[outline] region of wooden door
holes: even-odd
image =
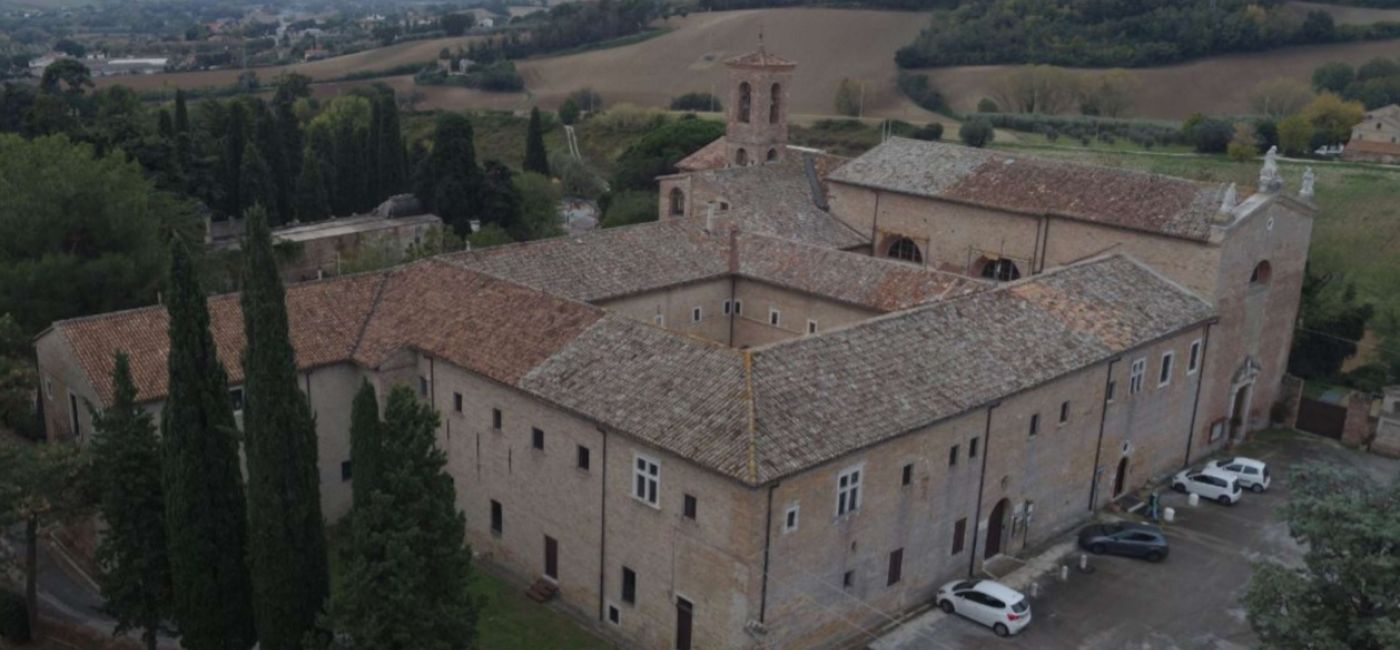
[[[984,558],[990,558],[1001,553],[1003,532],[1008,504],[1007,499],[1001,499],[994,507],[988,520],[987,535]]]
[[[693,606],[689,601],[683,598],[677,597],[676,608],[676,650],[691,650],[692,644]]]

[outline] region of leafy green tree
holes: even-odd
[[[1397,533],[1400,529],[1400,483],[1392,480],[1389,485],[1377,484],[1362,471],[1312,462],[1294,469],[1290,476],[1288,502],[1280,509],[1293,538],[1304,548],[1302,567],[1290,567],[1271,561],[1258,563],[1243,601],[1248,621],[1264,647],[1279,650],[1382,650],[1400,647],[1400,572],[1396,566]]]
[[[435,444],[438,415],[404,385],[390,391],[385,412],[382,477],[365,507],[357,509],[351,523],[343,587],[332,596],[330,617],[338,634],[346,635],[355,647],[385,650],[466,650],[476,647],[477,604],[467,591],[472,571],[470,549],[464,543],[465,519],[457,509],[453,481],[445,471],[446,456]]]
[[[715,140],[724,133],[725,124],[715,121],[692,118],[677,120],[654,128],[622,153],[614,165],[611,185],[612,191],[639,190],[654,190],[656,177],[677,172],[675,164],[693,152]]]
[[[59,319],[126,308],[154,302],[166,257],[163,240],[172,231],[188,232],[199,227],[188,205],[156,190],[137,165],[116,154],[95,157],[91,145],[76,144],[63,136],[49,136],[28,140],[8,134],[0,136],[0,219],[0,314],[11,313],[30,336]]]
[[[495,159],[484,162],[479,197],[482,221],[497,224],[510,233],[513,239],[520,240],[529,234],[520,222],[522,199],[520,192],[515,183],[514,175],[508,166]]]
[[[1318,92],[1331,92],[1341,94],[1355,79],[1355,71],[1351,65],[1344,62],[1330,62],[1317,67],[1312,74],[1312,87]]]
[[[1356,353],[1357,347],[1353,341],[1359,341],[1366,333],[1368,324],[1375,313],[1372,304],[1358,302],[1354,284],[1339,273],[1318,273],[1309,265],[1305,270],[1300,300],[1298,329],[1295,333],[1288,363],[1288,372],[1305,379],[1327,379],[1335,376],[1347,359]]]
[[[543,139],[543,131],[541,115],[537,106],[531,110],[526,139],[526,148],[523,166],[524,171],[538,174],[546,177],[550,177],[550,172],[547,154]]]
[[[1324,144],[1341,143],[1348,141],[1352,128],[1364,118],[1365,107],[1359,102],[1346,101],[1334,93],[1322,93],[1306,105],[1299,113],[1313,125],[1315,138],[1322,140]]]
[[[167,534],[174,599],[173,615],[182,635],[182,645],[191,650],[248,650],[256,641],[250,585],[245,553],[247,514],[238,448],[238,434],[231,405],[226,371],[218,358],[210,326],[208,304],[186,246],[178,238],[173,244],[166,304],[169,315],[169,392],[164,403],[161,425]]]
[[[959,130],[959,137],[965,145],[979,148],[984,147],[994,139],[995,133],[992,124],[986,118],[974,118],[963,123]]]
[[[370,495],[380,483],[380,467],[383,448],[378,402],[373,386],[367,380],[363,381],[352,403],[350,436],[351,446],[353,501],[356,509],[367,507],[370,502]]]
[[[834,100],[834,105],[836,113],[844,116],[855,117],[860,115],[862,111],[862,88],[858,82],[849,78],[843,78],[838,84]]]
[[[114,401],[107,409],[93,414],[95,435],[92,444],[93,467],[100,494],[99,509],[106,528],[100,539],[96,555],[101,571],[99,581],[107,612],[117,620],[113,634],[121,635],[129,630],[139,630],[147,648],[155,650],[162,620],[169,614],[172,603],[171,575],[167,554],[165,502],[162,484],[161,452],[151,415],[137,403],[137,393],[126,354],[118,351],[112,375]]]
[[[563,230],[560,212],[561,197],[558,188],[550,179],[539,174],[529,172],[516,176],[514,180],[516,192],[520,198],[519,217],[516,223],[516,230],[511,235],[518,241],[533,240],[562,235]]]
[[[1240,122],[1235,125],[1234,135],[1227,148],[1228,157],[1233,161],[1240,162],[1251,160],[1257,155],[1258,151],[1255,128],[1246,123]]]
[[[63,58],[54,62],[45,68],[39,84],[41,92],[52,94],[62,94],[72,96],[81,95],[85,89],[93,86],[90,70],[84,64],[74,59]]]
[[[496,224],[483,224],[481,228],[467,237],[467,240],[473,249],[487,248],[495,246],[512,243],[514,241],[506,231]]]
[[[280,278],[265,210],[255,206],[246,213],[243,288],[240,298],[246,343],[243,356],[245,401],[244,430],[248,487],[248,565],[253,587],[253,608],[261,647],[270,650],[299,650],[305,636],[315,630],[315,622],[328,594],[328,570],[320,494],[315,419],[298,383],[295,355],[290,339],[284,287]]]
[[[10,314],[5,314],[0,317],[0,425],[29,438],[39,438],[43,434],[36,410],[37,373],[33,359],[33,347],[30,338]]]
[[[578,120],[580,113],[580,109],[578,103],[571,98],[567,98],[561,105],[559,111],[559,117],[562,124],[569,125],[575,124]]]
[[[24,552],[25,600],[32,630],[37,628],[39,605],[37,590],[39,533],[43,525],[76,521],[90,513],[95,496],[82,446],[67,443],[25,444],[0,439],[0,530],[10,530],[20,523],[24,524]]]
[[[432,150],[422,163],[417,174],[415,194],[460,235],[470,234],[469,221],[479,214],[481,187],[483,183],[482,172],[476,161],[472,123],[464,116],[454,113],[445,113],[438,116],[434,133]]]
[[[658,214],[658,197],[656,192],[636,190],[630,190],[614,194],[607,203],[600,225],[604,228],[608,228],[652,221],[656,221]]]
[[[1311,151],[1311,144],[1314,133],[1314,128],[1311,122],[1301,115],[1292,115],[1278,122],[1277,131],[1278,143],[1281,149],[1288,155],[1302,155]]]

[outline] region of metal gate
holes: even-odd
[[[1347,407],[1309,398],[1303,397],[1300,402],[1296,424],[1296,428],[1312,433],[1336,439],[1341,439],[1347,417]]]

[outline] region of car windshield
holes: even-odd
[[[964,581],[954,585],[952,590],[959,591],[970,589],[974,587],[976,583],[972,581]]]
[[[1018,601],[1011,606],[1012,611],[1018,614],[1026,612],[1029,608],[1029,606],[1026,600],[1022,599],[1023,600]]]

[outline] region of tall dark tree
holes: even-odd
[[[114,401],[107,409],[94,413],[93,463],[100,494],[99,509],[107,528],[100,540],[96,556],[101,569],[99,581],[107,612],[116,619],[115,635],[138,629],[148,649],[155,650],[162,620],[169,614],[172,603],[171,575],[167,552],[165,504],[162,478],[160,445],[151,415],[136,403],[137,393],[126,354],[118,351],[112,375]]]
[[[173,123],[176,160],[182,172],[190,169],[192,165],[192,135],[184,91],[181,89],[176,91]]]
[[[385,650],[465,650],[476,647],[476,602],[466,591],[471,574],[471,551],[463,542],[465,520],[457,509],[452,478],[445,472],[446,456],[434,443],[439,416],[407,387],[399,385],[390,392],[385,413],[381,478],[363,509],[358,507],[352,520],[344,585],[331,600],[331,618],[337,632],[348,635],[357,647]]]
[[[387,197],[404,191],[406,183],[406,169],[405,152],[398,112],[392,90],[388,90],[376,100],[375,107],[377,115],[374,119],[377,125],[375,142],[377,179],[376,185],[378,192],[375,201],[381,201]]]
[[[312,221],[322,219],[332,215],[325,178],[322,171],[323,167],[320,156],[312,154],[306,156],[302,164],[301,171],[297,179],[294,200],[294,213],[296,218],[302,221]]]
[[[289,175],[286,152],[287,148],[283,138],[284,134],[279,119],[260,100],[255,103],[255,133],[258,150],[269,169],[272,189],[267,203],[262,204],[268,209],[270,224],[279,225],[292,220],[292,196],[296,176]]]
[[[277,189],[272,170],[253,141],[249,140],[241,157],[241,167],[239,177],[240,194],[244,210],[258,205],[274,210],[277,200]]]
[[[550,173],[546,150],[543,139],[543,130],[541,116],[538,107],[533,107],[531,113],[527,133],[525,155],[523,169],[528,172],[534,172],[549,177]]]
[[[509,167],[494,159],[485,161],[482,174],[483,178],[479,196],[480,214],[483,223],[494,223],[507,231],[516,241],[528,239],[521,224],[522,197],[514,182],[513,174]]]
[[[1317,272],[1309,264],[1305,269],[1300,298],[1298,329],[1295,333],[1288,363],[1288,372],[1306,379],[1328,379],[1338,374],[1346,360],[1357,352],[1356,342],[1365,336],[1368,324],[1376,311],[1370,303],[1358,302],[1355,286],[1340,273]]]
[[[315,629],[315,622],[329,592],[327,557],[320,500],[315,419],[297,381],[297,370],[289,333],[284,288],[278,272],[266,211],[255,206],[246,213],[245,262],[241,303],[247,340],[243,360],[245,379],[244,429],[248,478],[249,568],[253,585],[253,601],[261,647],[270,650],[299,650],[306,635]]]
[[[370,495],[380,482],[380,466],[382,462],[383,448],[378,402],[373,386],[367,381],[363,382],[352,403],[351,422],[351,457],[353,464],[353,499],[356,508],[368,507]]]
[[[169,558],[174,595],[173,615],[182,635],[182,646],[191,650],[248,650],[256,639],[245,547],[247,518],[237,436],[226,371],[217,356],[206,298],[187,247],[177,238],[172,247],[170,281],[166,304],[169,317],[168,391],[161,419],[164,487]]]
[[[183,133],[188,134],[190,131],[190,124],[186,100],[186,96],[183,89],[177,89],[174,102],[174,126],[177,133]]]
[[[241,181],[243,172],[242,160],[248,144],[249,118],[247,109],[242,102],[235,102],[231,104],[224,130],[224,142],[222,160],[222,203],[225,214],[231,217],[241,214],[243,209],[248,203],[243,196]]]
[[[469,231],[469,221],[479,215],[479,197],[482,173],[476,162],[472,124],[465,116],[454,113],[444,113],[437,118],[431,153],[422,161],[417,172],[415,193],[432,210],[464,237]]]

